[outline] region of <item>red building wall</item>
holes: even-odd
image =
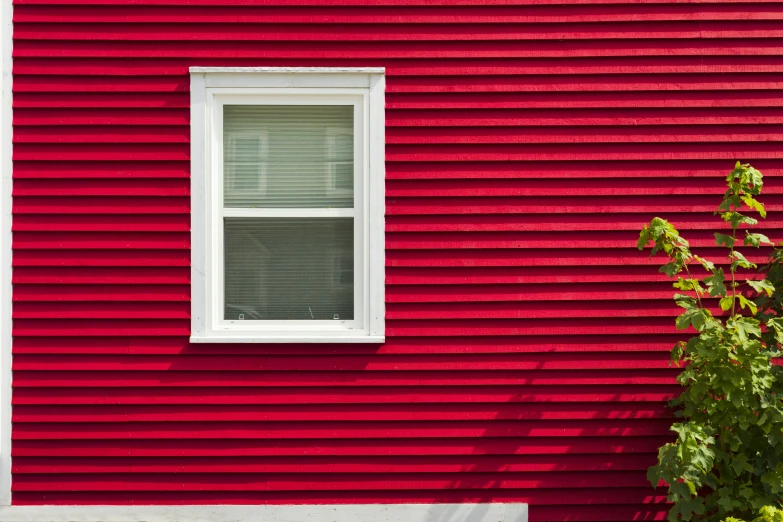
[[[676,337],[670,285],[634,246],[638,228],[655,214],[667,215],[707,256],[723,177],[737,159],[750,160],[767,174],[766,204],[773,211],[783,208],[781,176],[783,4],[740,1],[718,3],[549,0],[546,6],[520,0],[15,0],[14,59],[14,286],[13,503],[20,504],[356,503],[377,502],[529,502],[531,521],[665,519],[663,497],[644,478],[671,421],[664,402],[677,391],[667,353]],[[189,345],[189,76],[190,65],[279,66],[385,66],[387,70],[387,344],[383,345]],[[764,227],[781,228],[780,214],[772,212]]]

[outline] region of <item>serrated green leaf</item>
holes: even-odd
[[[757,314],[757,306],[753,302],[748,300],[744,295],[738,294],[737,298],[738,298],[741,309],[748,308],[752,314]]]
[[[767,328],[772,330],[778,343],[783,344],[783,318],[769,318],[766,323]]]
[[[772,244],[768,237],[762,234],[756,233],[751,233],[746,230],[746,235],[744,241],[744,245],[747,246],[759,247],[762,244]]]
[[[729,223],[733,229],[738,229],[741,225],[745,225],[752,226],[758,224],[758,221],[752,217],[746,216],[738,212],[727,212],[721,215],[721,216],[725,222]]]
[[[705,325],[709,317],[708,317],[704,311],[700,310],[694,313],[691,319],[691,323],[696,330],[701,331]]]
[[[684,291],[694,291],[701,295],[704,293],[704,289],[701,286],[699,281],[695,279],[688,279],[680,277],[674,284],[673,282],[673,287]]]
[[[752,472],[754,468],[749,464],[747,455],[743,454],[735,455],[731,462],[731,466],[734,471],[738,475],[745,471]]]
[[[676,327],[678,330],[687,329],[691,324],[691,317],[687,311],[676,318]]]
[[[740,252],[736,250],[730,253],[730,258],[733,259],[732,264],[735,264],[744,268],[756,268],[757,266],[756,264],[751,262]]]
[[[715,265],[711,262],[698,256],[694,255],[693,258],[703,266],[707,271],[711,272],[715,269]]]
[[[727,290],[725,286],[725,276],[723,268],[713,268],[713,275],[705,277],[703,281],[707,287],[709,295],[713,297],[718,297],[725,296]]]
[[[775,290],[775,288],[768,280],[764,279],[759,281],[747,280],[747,283],[756,291],[761,294],[765,294],[771,297]]]
[[[659,272],[665,274],[669,277],[673,277],[681,271],[681,267],[677,263],[673,262],[670,262],[665,264],[660,267]]]
[[[714,236],[715,236],[716,244],[719,246],[725,246],[729,248],[733,247],[735,243],[735,239],[729,235],[719,233],[715,233]]]
[[[678,366],[685,352],[685,342],[678,342],[672,349],[670,359],[670,364]]]
[[[677,317],[676,324],[677,329],[685,329],[691,326],[700,331],[703,330],[708,322],[712,317],[709,311],[696,308],[690,308]]]
[[[743,203],[752,209],[758,211],[762,218],[766,217],[766,212],[763,204],[753,198],[749,196],[744,196],[742,199]]]
[[[749,317],[736,317],[735,320],[731,323],[738,335],[739,339],[743,342],[747,342],[752,338],[758,338],[761,334],[759,323],[756,319]]]
[[[686,309],[693,309],[697,308],[697,300],[693,297],[688,295],[680,294],[675,294],[674,297],[675,303],[679,306]]]
[[[650,240],[649,228],[645,225],[643,229],[640,232],[638,241],[637,246],[638,250],[643,250],[648,244]]]

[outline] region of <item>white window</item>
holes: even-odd
[[[192,342],[384,342],[384,69],[195,68],[191,70],[192,282]]]

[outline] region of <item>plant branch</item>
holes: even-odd
[[[729,256],[731,277],[732,297],[732,303],[731,314],[732,318],[735,314],[736,304],[737,285],[735,279],[736,267],[734,263],[734,245],[736,241],[736,228],[732,228],[732,243]]]
[[[694,290],[696,297],[699,309],[704,309],[701,298],[699,290]],[[687,262],[683,264],[684,269],[689,279],[694,279],[690,272]]]

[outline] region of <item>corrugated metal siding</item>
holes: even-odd
[[[666,507],[644,477],[671,421],[664,402],[676,391],[667,353],[675,338],[670,286],[634,245],[640,225],[656,213],[670,217],[697,246],[709,247],[722,176],[737,158],[753,161],[769,178],[764,200],[772,211],[783,208],[781,176],[783,4],[747,1],[683,3],[548,0],[546,6],[511,0],[359,0],[16,0],[14,57],[14,320],[13,500],[14,504],[244,503],[529,501],[532,521],[665,519]],[[189,346],[189,208],[189,65],[320,66],[387,66],[387,343],[383,346]],[[764,228],[782,228],[780,214],[772,213]]]

